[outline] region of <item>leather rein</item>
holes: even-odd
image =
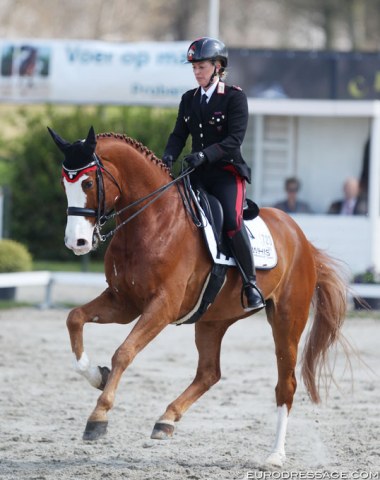
[[[77,207],[68,207],[67,211],[67,215],[76,216],[94,217],[96,219],[95,228],[95,234],[101,242],[105,242],[110,237],[114,235],[118,230],[136,217],[165,193],[168,189],[174,185],[178,186],[179,182],[187,178],[194,170],[194,168],[187,168],[177,177],[168,183],[150,193],[144,197],[140,198],[119,210],[115,211],[105,212],[105,195],[103,171],[109,176],[122,195],[122,190],[114,176],[105,168],[98,156],[94,153],[92,162],[87,167],[96,166],[96,177],[98,204],[96,209]],[[101,234],[101,229],[106,222],[116,217],[122,213],[145,202],[146,200],[150,200],[141,207],[124,221],[120,223],[113,229],[105,234]],[[195,223],[199,223],[196,217],[194,219],[193,209],[190,203],[187,195],[183,196],[181,192],[181,197],[185,205],[186,210],[190,213]],[[187,182],[183,182],[185,191],[188,189]]]

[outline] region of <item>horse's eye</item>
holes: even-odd
[[[86,190],[92,188],[93,184],[93,181],[91,180],[85,180],[82,184],[83,189]]]

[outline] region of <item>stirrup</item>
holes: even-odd
[[[255,283],[249,283],[251,282],[244,284],[241,290],[241,304],[244,310],[247,311],[251,311],[258,310],[265,307],[266,303],[264,298],[260,290]],[[244,304],[244,301],[245,291],[247,288],[251,288],[255,290],[258,294],[261,300],[261,304],[259,304],[256,306],[249,306],[247,297],[247,305]]]

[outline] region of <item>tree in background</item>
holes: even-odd
[[[328,50],[377,50],[380,42],[379,30],[380,14],[379,10],[380,4],[380,0],[288,0],[284,5],[286,9],[286,17],[296,19],[296,18],[303,19],[304,25],[309,25],[319,30],[321,34],[322,48]],[[301,21],[291,22],[294,26],[301,23]],[[300,35],[294,35],[300,38]]]
[[[207,34],[209,1],[196,0],[141,0],[137,2],[125,0],[67,0],[2,0],[2,14],[0,20],[0,36],[7,38],[45,38],[92,39],[129,42],[142,41],[164,41],[189,40]],[[228,46],[254,48],[364,50],[378,50],[380,45],[380,0],[234,0],[220,0],[220,36]]]
[[[61,109],[47,106],[43,111],[30,109],[20,110],[17,116],[21,132],[6,146],[8,159],[7,166],[11,176],[10,185],[12,197],[11,208],[11,237],[27,245],[35,259],[58,260],[71,258],[72,254],[64,246],[63,239],[66,220],[66,199],[60,183],[61,174],[62,154],[56,147],[47,131],[47,126],[51,127],[67,140],[74,141],[87,135],[89,127],[93,125],[96,132],[112,132],[124,133],[140,141],[158,155],[162,155],[166,140],[173,126],[176,112],[172,110],[130,107],[106,107],[86,108],[82,107]],[[103,249],[96,254],[99,258],[103,253]]]

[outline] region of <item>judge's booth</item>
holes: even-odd
[[[298,198],[310,204],[313,214],[292,214],[310,241],[333,256],[345,262],[353,275],[371,268],[380,269],[380,221],[379,217],[380,197],[380,101],[298,100],[283,99],[279,100],[249,99],[250,122],[242,153],[252,168],[253,180],[247,191],[247,195],[258,203],[260,207],[271,206],[285,197],[284,180],[295,175],[302,182]],[[345,216],[327,214],[330,203],[343,197],[343,183],[347,177],[361,178],[363,167],[367,168],[368,192],[368,214]],[[370,145],[366,153],[367,141]]]

